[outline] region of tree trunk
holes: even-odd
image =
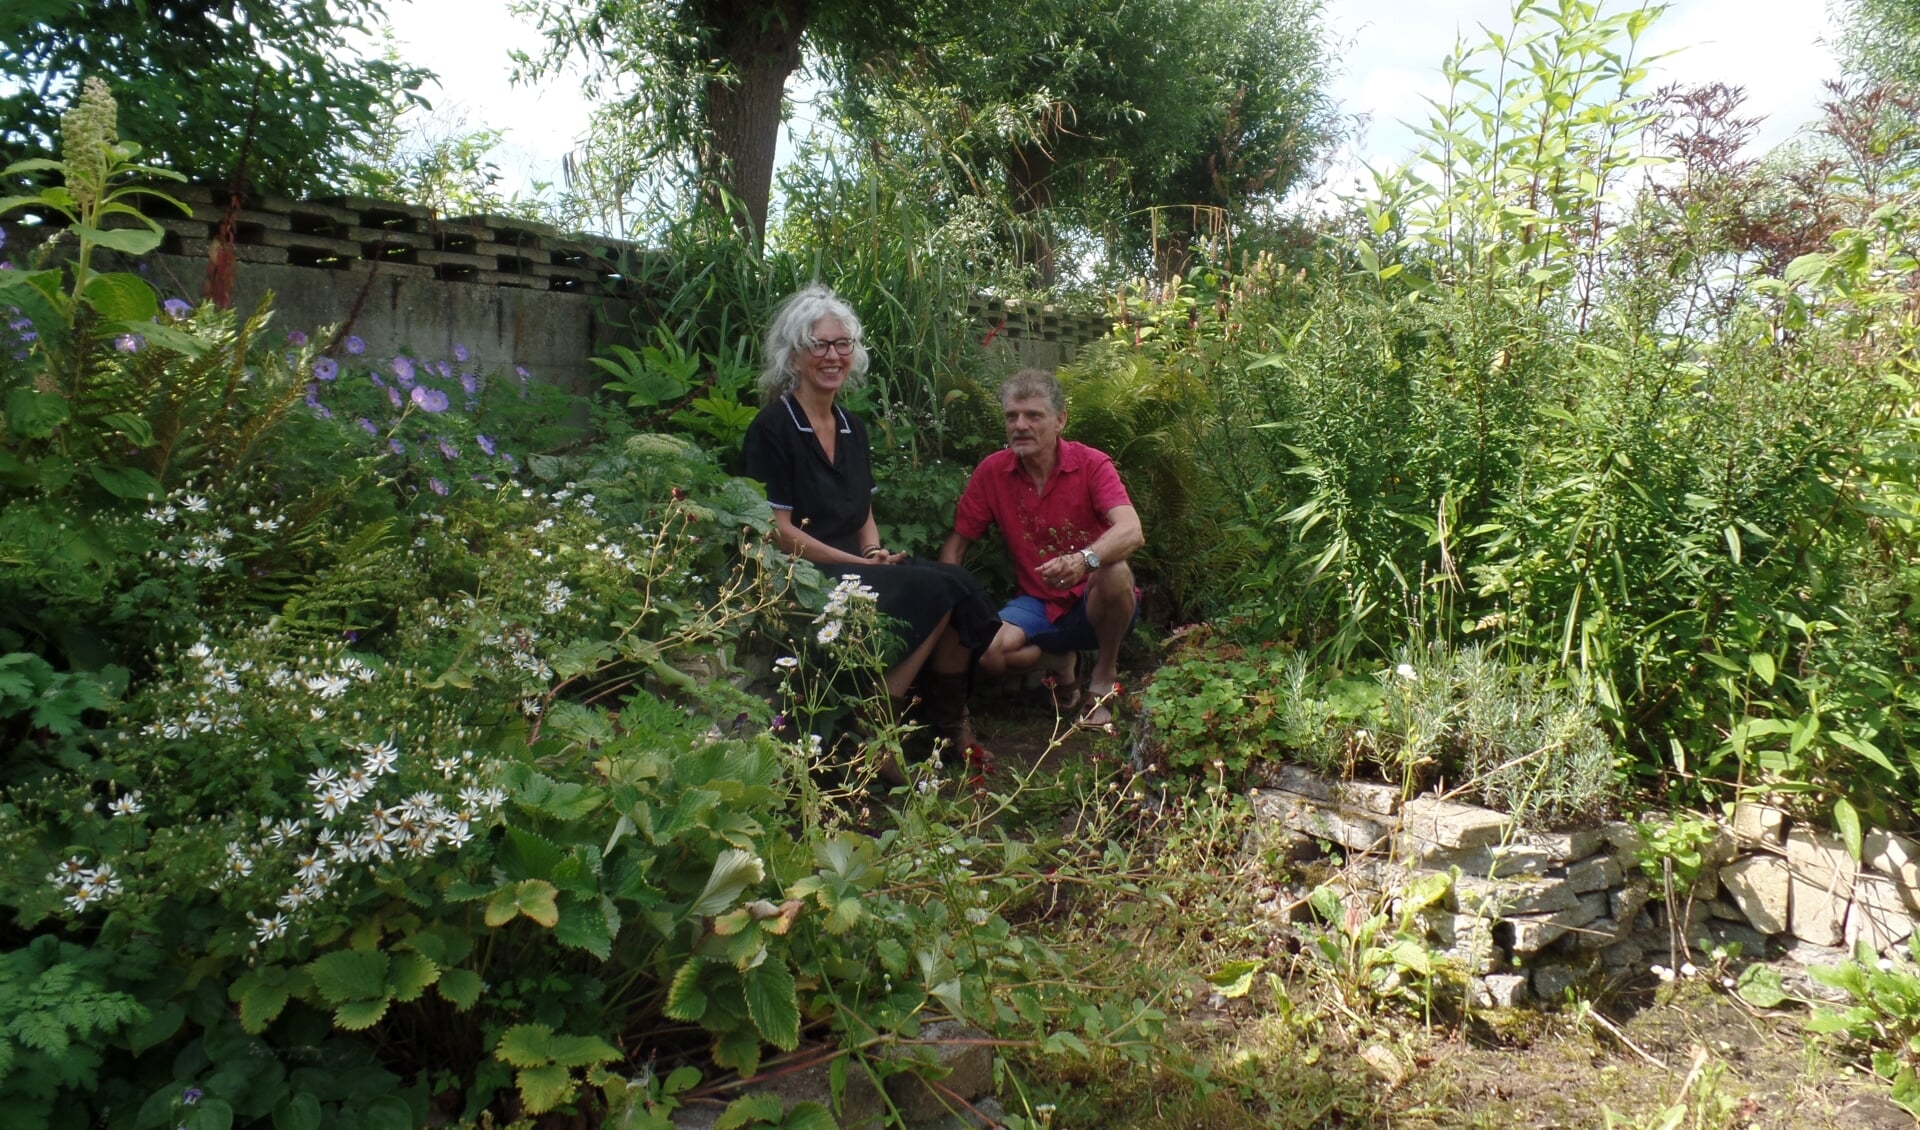
[[[1043,213],[1039,221],[1027,223],[1019,251],[1019,262],[1036,268],[1041,286],[1052,286],[1057,278],[1056,250],[1044,213],[1053,203],[1051,176],[1054,169],[1053,155],[1039,144],[1016,144],[1011,147],[1008,161],[1009,195],[1013,209],[1019,218],[1031,220],[1035,212]]]
[[[814,0],[763,0],[748,5],[721,0],[711,3],[716,50],[729,63],[731,75],[707,84],[705,120],[709,137],[700,157],[707,184],[731,194],[745,214],[734,213],[737,220],[750,226],[749,233],[757,245],[764,239],[786,79],[797,69],[801,56],[801,40],[814,7]]]

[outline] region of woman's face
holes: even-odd
[[[793,361],[800,386],[809,387],[830,397],[836,395],[845,382],[852,364],[851,347],[844,354],[837,346],[851,341],[851,336],[840,319],[830,315],[815,322],[810,331],[811,343],[803,342],[795,351]]]

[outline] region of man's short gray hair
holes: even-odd
[[[763,341],[764,367],[758,381],[763,405],[794,389],[799,374],[793,363],[796,350],[805,348],[811,343],[813,326],[829,316],[840,319],[855,344],[850,359],[846,383],[849,388],[859,387],[869,367],[870,356],[862,340],[862,324],[858,316],[848,304],[824,284],[814,283],[789,296],[776,310]]]
[[[1026,368],[1014,372],[1000,384],[999,397],[1003,410],[1012,400],[1036,397],[1045,397],[1055,414],[1065,413],[1066,407],[1065,397],[1061,386],[1055,375],[1051,371],[1035,368]]]

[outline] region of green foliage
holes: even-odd
[[[383,104],[397,98],[413,99],[428,74],[390,59],[366,60],[353,49],[355,34],[378,22],[385,6],[376,0],[342,0],[296,6],[264,0],[155,6],[136,0],[105,0],[84,4],[27,0],[7,5],[0,26],[0,165],[45,149],[57,132],[55,106],[79,89],[83,76],[100,78],[124,94],[123,121],[128,135],[143,138],[158,160],[201,181],[225,183],[236,175],[244,138],[247,180],[258,191],[299,195],[343,182],[342,157],[349,143],[373,128]]]
[[[1699,884],[1712,860],[1708,858],[1707,850],[1722,834],[1712,821],[1684,813],[1677,813],[1658,822],[1634,822],[1642,842],[1635,854],[1640,870],[1673,896],[1688,896]]]
[[[1817,1005],[1807,1027],[1848,1047],[1865,1050],[1874,1074],[1893,1083],[1892,1099],[1910,1114],[1920,1117],[1920,971],[1916,971],[1910,950],[1906,960],[1880,959],[1864,941],[1852,959],[1837,966],[1812,968],[1808,971],[1816,981],[1846,993],[1848,1003],[1839,1008]]]
[[[62,1091],[92,1089],[99,1086],[104,1047],[114,1038],[148,1020],[151,1014],[134,996],[111,987],[116,980],[115,955],[43,936],[0,957],[0,1036],[0,1098],[8,1103],[10,1121],[23,1126],[47,1123]]]
[[[1155,672],[1143,695],[1143,708],[1169,766],[1204,769],[1214,764],[1239,773],[1255,759],[1300,761],[1322,772],[1350,772],[1354,757],[1353,734],[1383,702],[1379,685],[1370,679],[1343,677],[1321,679],[1306,656],[1283,647],[1244,647],[1201,639],[1186,641],[1173,658]]]
[[[1450,875],[1428,873],[1397,897],[1397,906],[1391,909],[1366,905],[1361,894],[1323,885],[1312,890],[1307,903],[1321,922],[1310,951],[1329,971],[1329,982],[1346,1007],[1365,1014],[1380,1008],[1416,1006],[1428,1012],[1445,983],[1443,961],[1430,951],[1419,916],[1449,895],[1453,879]]]

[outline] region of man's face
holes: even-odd
[[[1013,398],[1005,403],[1003,412],[1009,448],[1020,458],[1029,458],[1053,451],[1066,424],[1065,412],[1055,413],[1045,396]]]

